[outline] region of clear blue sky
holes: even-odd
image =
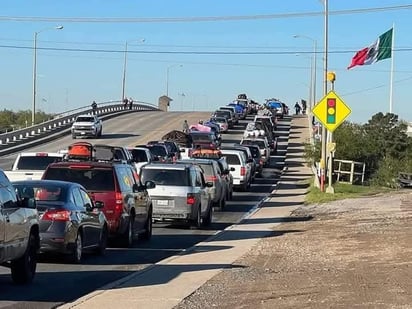
[[[322,13],[324,4],[319,0],[260,1],[206,0],[97,1],[42,0],[36,1],[2,0],[0,27],[0,57],[2,80],[0,87],[1,107],[14,110],[31,109],[32,100],[33,32],[49,29],[38,34],[37,107],[47,112],[58,112],[90,104],[94,99],[98,102],[120,99],[122,91],[123,53],[125,41],[130,41],[126,85],[126,96],[145,102],[157,103],[158,97],[166,93],[166,73],[169,66],[169,95],[174,99],[171,110],[211,110],[234,99],[237,94],[242,93],[259,102],[275,96],[292,107],[296,101],[309,96],[311,52],[313,48],[313,40],[292,37],[296,34],[309,37],[317,41],[319,53],[317,57],[317,100],[323,96],[323,16],[306,14],[314,12]],[[389,111],[390,58],[371,65],[346,69],[356,51],[369,45],[395,24],[395,49],[403,49],[394,52],[394,111],[401,119],[412,121],[412,111],[409,91],[412,85],[412,24],[410,20],[412,10],[391,10],[352,14],[332,14],[336,11],[412,4],[407,1],[373,0],[364,1],[346,0],[329,0],[329,70],[336,72],[335,90],[352,110],[349,120],[356,122],[366,122],[374,113]],[[279,18],[178,22],[152,22],[156,18],[170,18],[252,16],[278,14]],[[12,21],[4,17],[45,17],[57,19],[49,22],[36,19],[27,21]],[[206,55],[195,52],[252,52],[246,55],[220,54]],[[76,18],[96,18],[104,22],[76,22]],[[82,51],[44,50],[40,48],[73,49]],[[49,30],[58,25],[64,25],[64,30]],[[58,20],[58,18],[75,18],[74,22]],[[154,18],[149,22],[137,22],[143,18]],[[117,22],[109,22],[104,18],[117,18]],[[135,22],[122,22],[126,18],[132,18]],[[260,52],[276,52],[265,56]],[[91,50],[105,50],[109,52],[95,52]],[[189,53],[163,53],[172,51]],[[300,13],[291,18],[290,13]],[[139,42],[144,37],[145,43]]]

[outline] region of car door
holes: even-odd
[[[100,240],[101,231],[102,225],[100,221],[100,217],[101,211],[100,209],[92,208],[94,204],[89,195],[85,189],[79,187],[78,189],[80,193],[83,203],[82,211],[86,211],[85,212],[87,216],[87,221],[86,223],[89,231],[90,239],[90,244],[93,245],[98,244]]]
[[[5,255],[5,217],[3,214],[3,207],[1,201],[0,202],[0,261],[4,261]]]
[[[200,190],[201,210],[202,215],[204,215],[208,209],[210,202],[210,194],[208,188],[207,186],[206,188],[206,183],[203,172],[199,170],[196,171],[197,176],[196,185],[199,186]]]
[[[24,224],[27,222],[26,217],[25,209],[17,206],[17,197],[13,187],[9,185],[4,186],[2,182],[0,189],[0,200],[2,211],[2,215],[4,218],[4,254],[7,256],[18,256],[24,253],[26,242],[21,241],[27,238],[29,234],[28,227],[24,229]]]
[[[70,194],[72,196],[73,204],[72,212],[75,212],[75,216],[78,220],[79,228],[81,227],[83,234],[83,244],[85,247],[92,245],[93,235],[93,230],[90,224],[90,220],[88,212],[84,206],[84,202],[80,191],[78,187],[73,187]]]

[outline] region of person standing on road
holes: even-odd
[[[125,97],[123,100],[124,107],[126,110],[128,103],[128,99]]]
[[[128,103],[129,103],[129,108],[131,111],[133,104],[133,100],[130,96]]]
[[[92,109],[92,114],[95,115],[96,115],[97,111],[97,104],[94,100],[91,105]]]
[[[300,114],[301,107],[297,101],[294,106],[295,110],[295,114],[298,115]]]
[[[183,125],[183,132],[185,133],[189,133],[189,126],[187,120],[184,120]]]

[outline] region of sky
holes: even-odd
[[[57,113],[89,105],[94,100],[99,103],[122,99],[122,90],[126,41],[128,47],[125,86],[125,94],[133,100],[156,104],[159,97],[167,93],[173,99],[171,110],[210,111],[235,99],[238,93],[246,93],[248,97],[260,103],[269,98],[277,98],[292,107],[296,101],[308,100],[312,84],[316,90],[316,103],[324,97],[324,4],[322,0],[293,0],[285,1],[263,0],[250,1],[226,0],[153,0],[149,1],[103,0],[41,0],[35,1],[3,0],[0,16],[0,60],[2,79],[0,86],[1,109],[32,110],[34,37],[37,31],[36,108],[49,113]],[[336,72],[334,91],[352,111],[347,120],[358,123],[365,123],[377,112],[389,113],[391,64],[393,60],[393,111],[401,120],[412,121],[409,89],[412,85],[412,23],[411,19],[412,7],[401,9],[395,7],[412,4],[408,1],[376,0],[361,1],[349,0],[329,0],[328,47],[328,71]],[[346,70],[355,52],[370,45],[394,25],[394,45],[393,58],[367,65]],[[316,82],[312,83],[311,74],[315,43],[316,47]],[[61,25],[61,30],[54,28]]]

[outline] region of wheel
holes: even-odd
[[[207,213],[206,217],[203,218],[202,222],[202,226],[209,226],[212,222],[213,212],[213,208],[210,204],[208,212]]]
[[[201,206],[199,205],[196,217],[196,219],[192,220],[191,225],[192,228],[196,228],[197,229],[201,227],[202,225],[201,210]]]
[[[102,135],[102,129],[101,129],[98,134],[98,137],[101,137]]]
[[[23,256],[18,259],[11,262],[11,273],[12,279],[15,283],[20,284],[25,284],[30,283],[33,279],[35,275],[37,263],[37,252],[36,237],[32,232],[29,237],[28,244],[25,252]]]
[[[224,197],[222,197],[219,203],[218,207],[219,211],[223,211],[226,205],[226,198]]]
[[[125,232],[121,237],[121,239],[123,247],[131,247],[133,243],[134,225],[134,220],[131,216],[128,222],[127,228]]]
[[[70,259],[72,263],[79,264],[81,261],[83,253],[83,249],[82,245],[83,245],[82,235],[80,231],[78,231],[74,244],[74,246],[72,252],[70,256]]]
[[[152,210],[149,211],[148,217],[145,224],[145,232],[141,234],[141,238],[145,240],[150,240],[150,239],[152,235],[153,227],[152,222],[153,224],[152,215]]]
[[[106,251],[108,234],[107,228],[108,227],[104,226],[101,232],[99,243],[99,244],[95,252],[99,255],[104,255]]]

